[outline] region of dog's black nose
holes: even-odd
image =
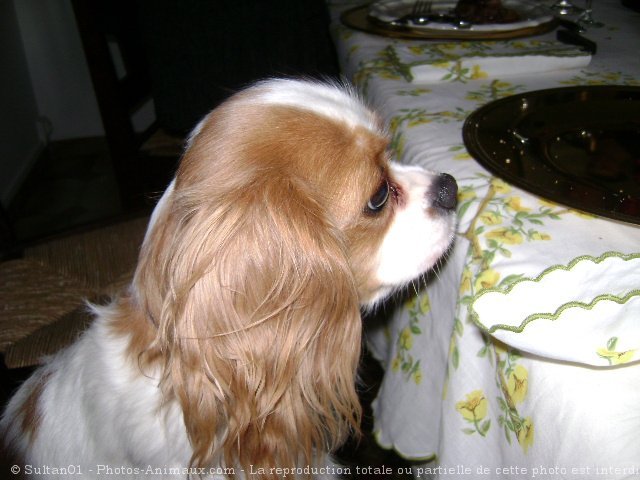
[[[457,193],[458,189],[456,181],[451,175],[442,172],[435,180],[432,189],[433,200],[434,206],[442,208],[442,209],[451,210],[455,208],[457,204]]]

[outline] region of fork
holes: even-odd
[[[432,0],[416,0],[412,8],[412,14],[415,20],[420,20],[420,18],[429,15],[432,11]]]
[[[392,21],[391,23],[405,25],[411,22],[419,24],[427,22],[426,21],[425,17],[431,12],[432,8],[432,0],[416,0],[411,8],[411,12],[400,17]]]

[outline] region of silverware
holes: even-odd
[[[596,21],[593,17],[592,0],[586,0],[585,4],[585,8],[577,21],[582,25],[586,25],[590,27],[594,27],[599,28],[604,26],[603,22]]]
[[[584,33],[586,30],[578,23],[571,20],[565,19],[567,18],[556,17],[556,20],[558,24],[562,27],[566,28],[568,30],[578,33]]]
[[[464,20],[460,17],[450,12],[434,12],[432,9],[432,2],[428,0],[417,0],[413,6],[411,12],[391,21],[390,24],[395,25],[425,25],[429,23],[438,23],[447,24],[457,29],[466,29],[471,28],[472,23]]]
[[[416,0],[413,5],[410,13],[406,14],[391,21],[390,23],[394,24],[398,24],[405,25],[409,23],[415,23],[431,12],[432,2],[427,0]]]
[[[549,7],[560,15],[567,15],[579,12],[581,10],[570,1],[568,0],[559,0]]]

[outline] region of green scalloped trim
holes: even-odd
[[[378,445],[383,449],[392,451],[401,458],[408,461],[415,462],[422,462],[427,463],[435,461],[437,459],[437,455],[434,453],[423,456],[417,455],[407,455],[403,453],[398,449],[394,443],[388,444],[384,444],[381,440],[382,431],[378,429],[372,433],[375,440]]]
[[[515,333],[521,333],[527,325],[533,321],[540,319],[555,321],[566,310],[570,308],[581,308],[587,310],[593,309],[595,305],[602,301],[608,300],[619,304],[623,304],[633,297],[640,296],[640,289],[635,289],[630,291],[622,297],[610,294],[604,294],[596,296],[592,301],[588,303],[576,301],[567,303],[562,305],[553,313],[536,313],[528,316],[517,326],[498,324],[488,328],[479,321],[479,316],[473,307],[475,302],[485,294],[497,292],[506,295],[517,285],[524,282],[539,282],[547,275],[557,270],[570,271],[575,265],[584,260],[592,261],[596,265],[609,258],[619,258],[625,261],[640,259],[640,253],[626,254],[612,251],[605,253],[598,257],[594,257],[589,255],[585,255],[574,258],[568,265],[555,265],[546,269],[536,277],[532,279],[528,278],[521,278],[511,284],[504,290],[496,287],[484,290],[477,294],[470,303],[468,308],[471,319],[480,329],[490,334],[500,330],[509,331]]]

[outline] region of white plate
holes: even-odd
[[[546,8],[538,4],[522,0],[502,0],[502,6],[515,10],[520,14],[521,20],[516,22],[495,24],[483,24],[473,25],[465,30],[481,32],[493,32],[513,30],[530,27],[535,27],[544,23],[551,21],[553,17]],[[411,12],[416,0],[381,0],[371,5],[369,15],[383,22],[390,22]],[[431,9],[432,13],[444,13],[452,11],[458,2],[450,0],[433,0]],[[430,22],[421,25],[409,24],[412,29],[447,30],[457,30],[456,26],[437,22]]]

